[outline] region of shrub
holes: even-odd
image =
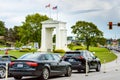
[[[64,53],[66,52],[62,49],[57,49],[52,52],[56,53]]]
[[[73,50],[85,50],[87,48],[80,46],[76,46],[71,49]]]
[[[26,48],[22,49],[21,48],[20,52],[30,52],[30,50]]]
[[[71,44],[68,44],[68,48],[71,49],[75,46],[73,43],[69,43]]]
[[[36,52],[38,50],[34,48],[33,48],[29,51],[32,52]]]
[[[36,52],[37,50],[33,48],[34,49],[27,48],[23,48],[25,49],[21,49],[20,52]]]

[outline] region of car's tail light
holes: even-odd
[[[62,59],[65,59],[67,57],[63,56],[62,55]]]
[[[14,65],[15,62],[10,62],[9,65],[10,66]]]
[[[34,62],[26,62],[27,65],[34,67],[38,66],[38,63]]]
[[[83,56],[80,56],[76,58],[83,59],[85,58]]]

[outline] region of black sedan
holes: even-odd
[[[38,80],[46,80],[51,76],[56,76],[65,74],[63,75],[67,76],[71,76],[72,69],[71,68],[71,64],[65,61],[62,61],[61,56],[60,58],[59,54],[49,53],[44,53],[36,52],[34,53],[30,53],[26,54],[14,61],[9,64],[10,68],[9,67],[10,73],[15,79],[20,79],[24,76],[37,76],[38,78]]]
[[[12,61],[18,59],[14,56],[6,55],[0,55],[0,78],[4,78],[6,75],[6,63],[10,63]],[[9,73],[9,75],[10,75],[10,74]]]
[[[63,60],[71,63],[72,65],[72,69],[74,70],[78,70],[78,72],[84,71],[85,73],[87,71],[88,73],[90,69],[95,69],[96,71],[100,71],[101,65],[100,59],[93,55],[93,53],[87,50],[76,50],[74,51],[67,51],[63,57]]]

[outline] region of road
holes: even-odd
[[[120,77],[120,53],[116,52],[113,53],[116,53],[117,57],[118,56],[117,60],[110,62],[111,63],[102,64],[102,67],[100,72],[96,72],[95,70],[91,70],[87,75],[88,75],[87,77],[85,73],[78,73],[77,71],[73,71],[72,76],[70,77],[59,76],[55,77],[52,77],[48,80],[120,80],[119,75]],[[21,80],[37,80],[37,78],[25,77]],[[13,80],[15,79],[11,77],[10,77],[6,80]],[[6,79],[0,79],[0,80],[4,80]]]

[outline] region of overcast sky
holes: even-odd
[[[57,12],[58,10],[58,20],[61,21],[66,22],[67,34],[69,36],[74,34],[71,34],[71,26],[75,24],[78,21],[83,21],[92,22],[96,25],[97,25],[100,30],[104,33],[104,37],[109,38],[120,38],[120,27],[116,26],[113,26],[113,29],[111,30],[108,29],[108,25],[107,25],[109,21],[111,21],[115,24],[118,24],[116,23],[120,22],[120,0],[0,0],[0,20],[5,22],[5,26],[8,28],[13,28],[15,25],[18,26],[22,24],[22,22],[24,22],[26,16],[32,14],[38,13],[42,15],[48,15],[46,16],[53,18],[55,21],[57,18]],[[50,3],[51,4],[51,9],[47,8],[44,7]],[[57,10],[53,10],[52,9],[53,6],[58,6]],[[50,14],[51,12],[51,16]]]

